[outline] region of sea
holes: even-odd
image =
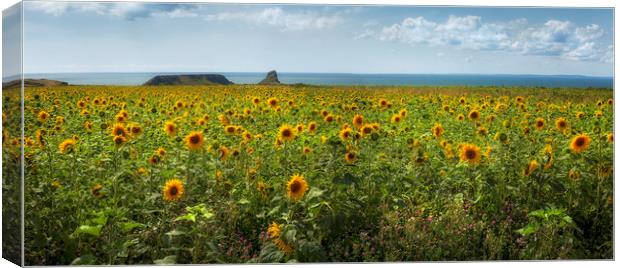
[[[613,89],[613,77],[586,76],[576,75],[538,75],[506,74],[369,74],[347,73],[308,73],[278,72],[278,77],[281,82],[288,84],[301,83],[315,85],[364,85],[373,86],[377,85],[396,86],[414,85],[439,86],[459,85],[464,86],[507,86],[540,87],[601,88]],[[43,78],[64,81],[72,85],[140,85],[156,75],[199,74],[190,72],[178,73],[171,72],[167,73],[144,72],[118,73],[48,73],[26,74],[24,78]],[[235,84],[256,84],[266,76],[266,72],[200,72],[203,73],[222,74]]]

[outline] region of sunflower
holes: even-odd
[[[391,118],[391,122],[396,123],[398,123],[402,121],[402,117],[398,114],[394,114]]]
[[[297,126],[296,124],[296,128],[295,126],[297,132],[300,133],[302,133],[304,129],[304,125],[302,124],[298,124]]]
[[[124,125],[119,123],[115,124],[114,124],[112,128],[111,134],[113,137],[118,136],[126,136],[128,132]]]
[[[256,183],[256,187],[259,192],[263,198],[267,197],[268,193],[267,190],[267,186],[264,182],[260,181]]]
[[[304,197],[305,193],[308,189],[308,184],[302,175],[293,175],[287,184],[287,194],[290,199],[294,201],[297,201]]]
[[[73,139],[66,139],[61,143],[59,144],[59,148],[60,152],[64,154],[66,153],[70,153],[74,151],[76,146],[76,141]]]
[[[599,119],[603,116],[603,112],[600,110],[598,110],[594,112],[595,116],[596,117]]]
[[[125,144],[127,141],[127,140],[124,136],[120,136],[120,135],[118,136],[114,136],[113,139],[114,144],[118,146]]]
[[[172,122],[166,122],[164,126],[164,129],[166,133],[170,136],[176,135],[177,129],[174,123]]]
[[[218,114],[218,119],[221,124],[225,126],[226,126],[230,124],[230,120],[228,118],[225,114],[220,114],[219,116]]]
[[[267,100],[267,104],[273,108],[277,106],[278,104],[278,100],[275,98],[270,98]]]
[[[481,159],[481,156],[480,149],[478,146],[471,144],[465,144],[461,146],[460,158],[461,160],[466,161],[470,163],[479,163]]]
[[[568,128],[568,124],[567,120],[563,117],[559,118],[558,118],[555,123],[556,127],[559,131],[563,131],[567,129]]]
[[[379,103],[381,107],[385,107],[388,106],[388,101],[384,99],[380,99]]]
[[[149,163],[153,165],[154,165],[158,164],[161,160],[161,156],[156,154],[149,157],[148,162]]]
[[[311,148],[307,147],[304,147],[302,151],[304,153],[302,154],[307,154],[311,152]]]
[[[328,115],[324,117],[324,121],[328,123],[333,122],[334,120],[334,116],[330,114],[328,114]]]
[[[585,113],[583,112],[577,112],[576,114],[576,118],[579,119],[583,119],[581,118],[585,117]]]
[[[103,187],[101,184],[95,184],[91,189],[91,193],[95,198],[99,198],[103,197],[104,194],[100,191],[104,188]]]
[[[247,130],[242,133],[243,140],[246,142],[249,142],[255,137]]]
[[[463,121],[465,118],[466,117],[462,114],[458,114],[460,115],[457,115],[457,120],[459,121]]]
[[[166,150],[164,148],[160,147],[154,152],[158,155],[161,156],[165,156],[166,152]]]
[[[201,149],[204,143],[204,137],[202,132],[198,131],[193,131],[188,134],[185,138],[185,142],[186,146],[189,150],[197,150]]]
[[[579,134],[573,138],[570,144],[570,149],[574,151],[576,153],[580,153],[588,149],[588,148],[590,144],[590,139],[588,135],[584,134]]]
[[[535,121],[535,125],[536,129],[541,130],[544,128],[545,124],[545,120],[542,118],[537,118]]]
[[[260,98],[256,97],[255,96],[252,100],[253,105],[258,105],[260,102]]]
[[[37,116],[39,120],[39,121],[43,122],[47,121],[47,119],[51,116],[45,111],[40,111]]]
[[[344,157],[345,161],[348,163],[352,163],[356,161],[357,159],[357,155],[353,152],[347,152]]]
[[[432,135],[433,134],[436,138],[440,138],[444,132],[444,130],[441,124],[437,123],[431,128]]]
[[[317,123],[313,121],[312,123],[311,121],[308,125],[308,130],[310,133],[314,133],[316,131],[317,127]]]
[[[613,105],[614,102],[613,99],[612,100],[611,98],[607,100],[607,104],[609,105]]]
[[[347,140],[351,137],[352,133],[352,129],[347,127],[345,128],[344,128],[340,131],[339,135],[343,140]]]
[[[534,171],[537,169],[538,169],[539,165],[537,161],[535,160],[531,160],[526,167],[524,171],[524,174],[525,176],[529,176]]]
[[[236,133],[237,129],[237,127],[233,125],[229,125],[224,128],[226,134],[230,135],[234,135]]]
[[[614,141],[614,134],[612,133],[608,133],[606,137],[607,137],[607,142],[609,143],[613,143]]]
[[[360,128],[363,126],[364,120],[363,116],[358,114],[353,117],[352,122],[355,127],[359,129]]]
[[[403,109],[399,111],[399,115],[402,117],[406,117],[408,113],[407,109]]]
[[[226,160],[227,158],[230,153],[228,148],[224,146],[220,146],[218,150],[219,158],[222,161]]]
[[[269,238],[274,240],[274,244],[278,247],[279,250],[287,254],[290,254],[293,250],[291,246],[287,244],[280,238],[281,232],[281,224],[277,224],[276,222],[272,222],[269,226],[267,230],[267,235],[268,233]]]
[[[130,131],[132,135],[136,136],[142,133],[142,129],[139,125],[135,124],[129,127],[129,131]]]
[[[288,125],[282,125],[279,129],[278,134],[278,138],[282,140],[283,141],[292,141],[295,137],[295,133],[293,129]]]
[[[473,110],[469,112],[468,117],[469,119],[474,120],[478,120],[480,117],[480,112],[477,110]]]
[[[175,201],[179,199],[183,196],[184,192],[184,186],[182,182],[180,180],[176,179],[171,179],[166,182],[164,187],[163,190],[163,196],[164,200],[169,202],[171,201]]]
[[[481,126],[480,128],[479,126],[477,133],[482,136],[486,136],[488,133],[488,129],[483,126]]]
[[[372,125],[368,124],[366,124],[361,127],[360,131],[362,135],[368,135],[372,133],[374,129]]]

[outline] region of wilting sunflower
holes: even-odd
[[[588,148],[590,144],[590,139],[588,135],[584,134],[579,134],[573,138],[570,144],[570,149],[574,151],[576,153],[580,153],[588,149]]]
[[[130,131],[132,135],[136,136],[142,133],[142,129],[139,125],[135,124],[134,124],[129,127],[129,131]]]
[[[180,180],[176,179],[171,179],[166,182],[164,187],[163,190],[163,196],[164,200],[169,202],[178,200],[179,199],[183,196],[184,192],[184,186],[182,182]]]
[[[193,131],[188,134],[185,138],[185,142],[186,146],[189,150],[197,150],[201,149],[204,143],[204,137],[202,132],[198,131]]]
[[[61,143],[59,144],[59,148],[60,152],[64,154],[66,153],[70,153],[74,151],[76,146],[76,141],[73,139],[66,139]]]
[[[461,148],[460,154],[460,158],[462,161],[466,161],[473,164],[478,163],[479,163],[481,159],[481,155],[480,148],[477,146],[473,144],[463,144]]]
[[[45,111],[40,111],[37,116],[38,116],[39,121],[43,122],[47,121],[47,119],[51,116]]]
[[[534,171],[537,169],[538,169],[539,165],[537,161],[535,160],[531,160],[526,167],[524,171],[524,174],[525,176],[529,176]]]
[[[431,128],[432,135],[433,134],[436,138],[440,138],[444,132],[444,130],[441,124],[437,123]]]
[[[126,136],[128,132],[124,125],[119,123],[115,124],[114,124],[112,128],[111,134],[113,137],[118,136]]]
[[[278,248],[281,251],[287,254],[290,254],[293,250],[291,246],[287,244],[280,238],[281,230],[281,224],[277,224],[276,222],[272,222],[272,224],[270,224],[268,228],[267,233],[270,239],[273,239],[274,243]]]
[[[91,193],[95,198],[99,198],[103,197],[103,194],[101,190],[103,189],[103,186],[100,184],[95,184],[91,189]]]
[[[113,139],[114,144],[117,146],[119,146],[124,144],[128,141],[127,140],[124,136],[114,136]]]
[[[558,118],[555,123],[557,129],[561,131],[565,131],[568,127],[568,123],[566,119],[563,117],[559,118]]]
[[[228,148],[224,146],[220,146],[218,150],[219,159],[222,161],[226,160],[230,153]]]
[[[357,159],[357,155],[353,152],[347,152],[344,157],[345,161],[348,163],[352,163],[356,161]]]
[[[469,112],[468,117],[469,119],[474,120],[478,120],[480,117],[480,112],[476,110],[473,110]]]
[[[535,121],[535,125],[536,129],[540,130],[544,129],[545,125],[545,120],[542,118],[537,118]]]
[[[304,197],[305,193],[308,189],[308,184],[302,175],[293,175],[287,184],[287,194],[290,199],[294,201],[297,201]]]
[[[363,126],[364,120],[363,116],[358,114],[353,117],[352,122],[355,127],[359,129],[360,128]]]
[[[177,131],[177,129],[174,123],[172,122],[166,122],[164,126],[164,131],[170,136],[174,136]]]
[[[292,141],[295,137],[295,133],[293,129],[293,128],[288,125],[282,125],[279,129],[278,134],[278,138],[282,140],[283,141]]]

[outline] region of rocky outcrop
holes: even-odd
[[[259,82],[259,84],[264,85],[270,85],[281,84],[279,80],[278,79],[277,73],[275,70],[271,70],[273,71],[268,72],[266,76],[263,80]]]
[[[229,85],[234,83],[230,81],[224,76],[219,74],[190,74],[188,75],[158,75],[150,79],[142,85],[152,86],[157,85]]]
[[[24,87],[45,87],[62,86],[66,86],[69,84],[66,82],[56,80],[42,79],[24,79]],[[13,80],[2,84],[2,87],[6,89],[13,88],[19,88],[21,85],[21,80],[17,79],[19,80]]]

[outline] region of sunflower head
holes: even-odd
[[[171,179],[166,182],[163,189],[163,196],[164,200],[168,202],[175,201],[179,199],[183,196],[184,192],[184,186],[182,182],[180,180],[176,179]]]
[[[111,135],[114,137],[115,136],[125,136],[129,133],[128,132],[124,125],[119,123],[115,123],[117,124],[114,124],[111,131]]]
[[[168,135],[172,136],[176,134],[177,130],[176,125],[172,122],[166,122],[164,126],[164,130]]]
[[[590,144],[590,139],[588,135],[584,134],[579,134],[573,138],[570,144],[570,148],[573,152],[578,153],[580,153],[588,149],[588,148]]]
[[[398,114],[394,114],[391,119],[392,122],[395,123],[400,123],[402,120],[402,116],[401,116]]]
[[[357,155],[355,153],[350,151],[345,154],[344,158],[347,163],[352,163],[356,161],[357,159]]]
[[[480,148],[477,146],[473,144],[465,144],[461,146],[460,157],[461,160],[473,164],[479,163],[481,159],[481,155]]]
[[[316,131],[317,127],[317,123],[313,121],[312,123],[311,121],[308,125],[308,130],[310,133],[314,133]]]
[[[613,143],[614,141],[614,134],[612,133],[608,133],[606,137],[607,137],[607,142],[609,143]]]
[[[185,141],[186,147],[190,150],[197,150],[201,149],[204,143],[204,137],[202,132],[198,131],[194,131],[190,133],[185,137]]]
[[[40,111],[37,116],[40,121],[43,122],[47,121],[47,119],[51,116],[45,111]]]
[[[440,138],[444,132],[444,130],[441,124],[437,123],[431,128],[432,135],[433,134],[436,138]]]
[[[275,98],[270,98],[267,100],[267,104],[272,107],[276,107],[278,104],[278,100]]]
[[[295,133],[293,129],[293,128],[288,125],[283,125],[279,128],[278,133],[278,138],[282,140],[283,141],[292,141],[295,137]]]
[[[95,198],[99,198],[103,197],[103,193],[102,192],[103,186],[101,184],[97,183],[91,189],[91,193]]]
[[[563,131],[567,129],[568,128],[568,124],[567,120],[563,117],[559,118],[558,118],[555,123],[558,130]]]
[[[364,122],[364,119],[362,115],[361,115],[358,114],[353,117],[352,122],[355,127],[359,129],[360,128],[361,128]]]
[[[124,136],[114,136],[113,139],[114,144],[117,146],[119,146],[124,144],[128,141],[127,140]]]
[[[478,120],[480,117],[480,112],[477,110],[473,110],[469,112],[468,117],[469,119],[474,120]]]
[[[545,120],[542,118],[537,118],[535,121],[535,125],[536,129],[540,130],[544,129],[545,124]]]
[[[324,121],[328,123],[329,123],[333,122],[335,118],[334,117],[333,115],[329,114],[328,115],[324,117]]]
[[[139,125],[135,124],[129,127],[129,129],[132,135],[138,135],[142,133],[142,129]]]
[[[350,139],[352,135],[352,129],[347,127],[348,128],[344,128],[340,131],[339,136],[342,138],[340,139],[346,140]]]
[[[75,140],[71,138],[72,139],[67,139],[63,141],[63,142],[59,144],[59,148],[60,152],[64,154],[68,153],[72,153],[75,149],[76,145],[76,141]]]
[[[290,179],[287,184],[287,194],[289,198],[293,201],[297,201],[304,197],[305,193],[308,189],[308,184],[302,175],[293,175]]]

